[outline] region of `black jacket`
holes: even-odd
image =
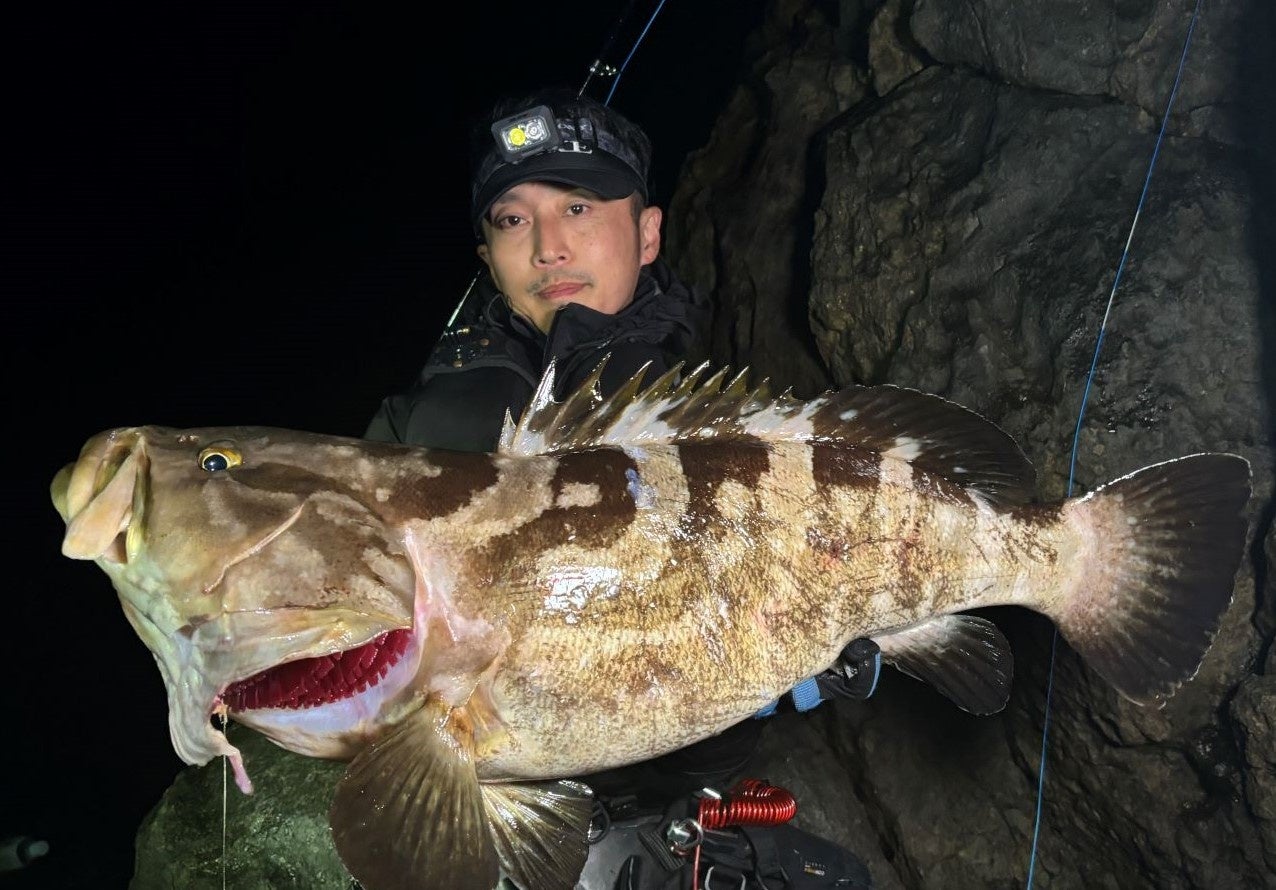
[[[679,281],[660,260],[642,269],[633,302],[612,316],[572,303],[556,313],[547,335],[511,312],[498,294],[486,299],[481,317],[444,335],[409,390],[386,398],[365,432],[365,438],[462,451],[495,451],[506,410],[517,420],[552,358],[556,363],[556,398],[574,390],[606,356],[610,356],[600,383],[604,396],[612,392],[647,363],[651,363],[645,380],[652,380],[681,360],[694,359],[708,320],[708,304]]]

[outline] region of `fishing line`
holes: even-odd
[[[628,64],[635,54],[641,42],[645,37],[653,23],[665,4],[666,0],[660,1],[624,61],[614,75],[612,85],[603,104],[608,105]]]
[[[1115,297],[1129,254],[1135,231],[1148,194],[1153,172],[1165,135],[1172,108],[1180,86],[1192,38],[1200,12],[1201,0],[1196,0],[1187,30],[1178,66],[1148,167],[1143,186],[1119,262],[1100,327],[1078,414],[1072,445],[1066,496],[1072,497],[1080,434],[1087,404]],[[1027,887],[1032,890],[1041,822],[1048,736],[1058,636],[1057,626],[1052,636],[1039,767],[1036,810]]]
[[[222,760],[222,840],[221,863],[222,890],[226,890],[227,882],[227,802],[228,798],[227,775],[227,763],[230,755],[223,755]],[[224,710],[219,714],[221,725],[221,730],[225,738],[227,729],[228,719]]]

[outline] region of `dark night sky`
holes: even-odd
[[[465,121],[499,95],[551,82],[579,86],[626,2],[571,2],[415,6],[412,14],[379,17],[354,7],[320,11],[275,4],[242,4],[243,9],[44,5],[39,12],[10,13],[3,40],[6,98],[3,262],[9,435],[5,716],[0,787],[0,837],[23,832],[47,839],[53,849],[40,868],[0,877],[0,887],[123,887],[131,873],[133,836],[138,823],[181,767],[170,746],[159,671],[128,626],[105,576],[94,566],[60,557],[61,523],[48,500],[47,483],[91,435],[106,428],[150,422],[174,426],[260,424],[357,436],[384,394],[405,384],[419,367],[477,265],[468,224]],[[740,69],[743,40],[762,6],[725,0],[674,1],[662,11],[617,88],[613,105],[646,125],[657,147],[652,184],[657,201],[666,204],[685,153],[701,146]],[[654,4],[639,2],[610,59],[621,62]]]

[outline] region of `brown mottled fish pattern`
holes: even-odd
[[[1020,605],[1048,615],[1085,660],[1122,694],[1140,703],[1158,704],[1195,673],[1222,619],[1245,540],[1250,467],[1237,455],[1201,454],[1165,461],[1063,503],[1033,503],[1033,469],[1017,445],[991,423],[944,399],[896,387],[848,388],[806,402],[750,388],[744,378],[676,369],[643,390],[638,375],[608,400],[596,396],[597,375],[561,403],[554,401],[552,367],[522,419],[507,424],[498,454],[460,454],[258,427],[175,430],[147,426],[106,431],[53,481],[53,500],[67,524],[64,554],[97,561],[117,589],[128,618],[156,657],[168,688],[173,746],[188,763],[229,755],[241,788],[250,789],[246,766],[208,717],[219,711],[306,755],[353,760],[332,804],[333,835],[346,866],[370,889],[485,885],[502,870],[526,888],[570,888],[584,858],[589,791],[563,778],[644,760],[718,733],[833,663],[852,638],[872,637],[888,663],[935,686],[967,711],[989,714],[1004,705],[1012,669],[1006,641],[989,621],[963,613],[988,605]]]

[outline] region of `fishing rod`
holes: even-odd
[[[615,21],[594,61],[589,67],[588,72],[577,94],[578,99],[584,95],[592,79],[596,76],[618,78],[620,73],[628,62],[629,58],[625,59],[625,64],[618,68],[607,63],[607,59],[623,25],[633,10],[636,0],[628,0],[627,4]],[[629,57],[633,54],[646,32],[645,29],[635,42]],[[611,92],[603,104],[609,104]]]
[[[622,76],[667,0],[660,0],[633,44],[622,63],[617,67],[606,62],[623,26],[632,13],[637,0],[628,0],[625,7],[617,17],[609,31],[598,54],[588,68],[587,74],[577,93],[578,99],[584,96],[592,79],[596,77],[611,77],[611,86],[602,104],[609,105]],[[445,333],[452,330],[465,304],[475,288],[483,271],[481,267],[472,278],[445,325]]]
[[[1199,16],[1201,0],[1196,0],[1188,26],[1176,73],[1149,162],[1142,189],[1116,271],[1098,334],[1078,413],[1072,444],[1066,493],[1067,498],[1072,496],[1081,429],[1100,354],[1117,292],[1129,255],[1136,228],[1148,195],[1153,173],[1165,136],[1172,109],[1181,83],[1193,35]],[[1042,815],[1048,739],[1057,648],[1059,634],[1056,626],[1052,636],[1044,713],[1037,791],[1037,801],[1026,890],[1031,890],[1034,878]]]

